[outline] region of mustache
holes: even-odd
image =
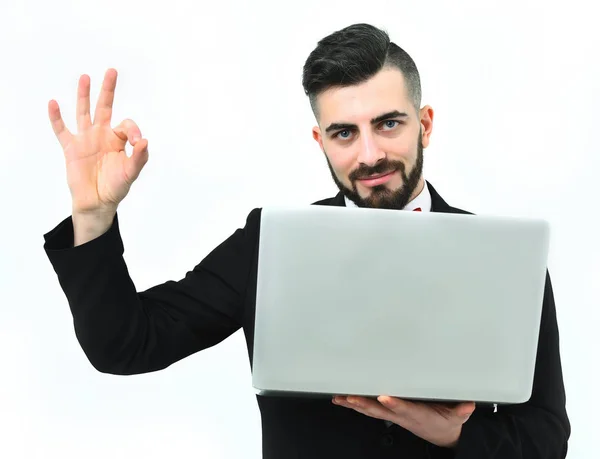
[[[400,170],[404,176],[405,172],[405,167],[404,163],[400,161],[395,161],[383,160],[374,166],[369,166],[362,164],[356,169],[349,174],[349,179],[353,182],[357,180],[363,179],[370,176],[393,172]]]

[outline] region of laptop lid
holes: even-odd
[[[317,206],[295,208],[263,208],[261,219],[252,384],[260,395],[390,395],[409,399],[514,403],[526,402],[531,395],[546,272],[550,228],[545,221],[532,219]]]

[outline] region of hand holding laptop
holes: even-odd
[[[352,409],[367,416],[392,422],[404,428],[427,441],[441,447],[454,448],[458,443],[462,429],[462,425],[467,421],[475,409],[475,403],[460,403],[453,406],[446,404],[414,402],[386,396],[381,396],[374,400],[363,397],[347,397],[337,396],[332,399],[334,404]]]

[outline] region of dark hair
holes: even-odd
[[[368,24],[354,24],[331,34],[320,40],[305,62],[302,83],[306,94],[308,95],[313,112],[317,115],[316,104],[317,96],[329,88],[349,86],[365,82],[385,67],[394,67],[400,70],[404,77],[408,94],[417,112],[419,111],[421,102],[421,88],[419,72],[413,59],[401,48],[391,41],[387,32]]]

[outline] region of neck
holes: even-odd
[[[425,181],[422,175],[417,186],[412,194],[409,202],[412,202],[423,190],[426,185],[425,186]]]

